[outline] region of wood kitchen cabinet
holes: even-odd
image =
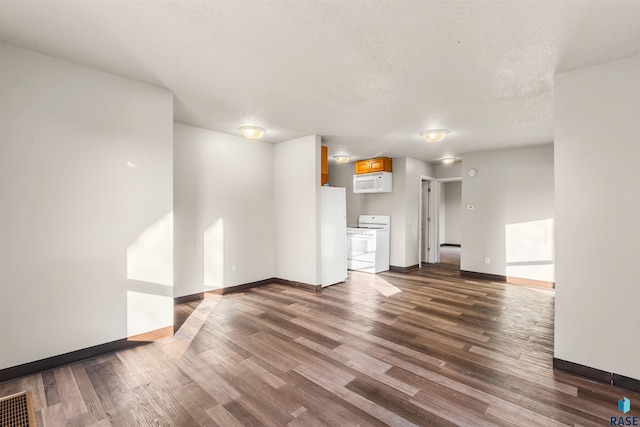
[[[321,146],[321,185],[328,183],[328,150],[326,146]]]
[[[376,172],[392,172],[392,159],[387,157],[381,157],[372,159],[357,161],[355,164],[355,173],[360,174]]]

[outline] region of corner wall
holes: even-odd
[[[313,135],[276,144],[274,148],[274,192],[275,214],[275,274],[276,278],[313,285],[320,285],[320,153],[321,149],[319,136]]]
[[[2,43],[0,47],[0,264],[0,369],[9,367],[121,339],[171,325],[173,321],[172,197],[173,121],[173,98],[170,92]]]
[[[420,177],[424,176],[433,178],[435,175],[434,167],[429,163],[411,158],[406,158],[405,205],[405,233],[404,237],[405,241],[405,258],[402,264],[391,264],[406,267],[414,266],[419,264],[419,244],[420,234],[419,227],[421,203],[420,200],[420,194],[422,182]]]
[[[174,127],[174,196],[175,246],[174,250],[175,290],[176,297],[272,278],[275,274],[275,255],[273,161],[274,146],[270,144],[177,123]]]
[[[636,56],[557,75],[555,79],[555,130],[557,241],[558,261],[556,287],[555,337],[555,358],[626,376],[640,380],[640,281],[640,222],[637,215],[640,210],[640,168],[638,164],[640,157],[640,79],[640,56]]]

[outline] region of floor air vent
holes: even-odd
[[[36,427],[35,421],[33,405],[30,391],[26,391],[5,397],[0,398],[0,426],[5,427]]]

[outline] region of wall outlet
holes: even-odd
[[[232,265],[231,268],[231,273],[233,274],[237,273],[237,267],[236,265]]]
[[[491,259],[489,258],[491,257],[485,257],[484,260],[485,264],[490,264]]]

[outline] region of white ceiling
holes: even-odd
[[[175,94],[175,121],[237,135],[239,125],[256,124],[268,129],[265,141],[276,142],[310,134],[321,135],[331,155],[345,151],[356,158],[408,156],[432,162],[448,153],[459,156],[469,152],[502,147],[547,143],[553,140],[553,74],[640,53],[640,1],[537,0],[395,1],[246,0],[226,1],[24,1],[0,0],[0,38],[6,42],[167,89]],[[440,144],[427,144],[418,134],[428,128],[449,128],[450,135]]]

